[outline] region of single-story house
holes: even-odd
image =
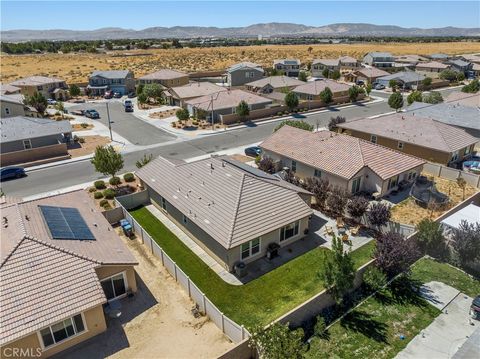
[[[164,158],[160,157],[140,169],[136,174],[147,190],[152,203],[162,211],[223,267],[231,271],[238,262],[250,263],[264,258],[270,245],[275,243],[281,247],[291,244],[304,237],[309,227],[309,217],[313,214],[310,205],[311,193],[282,180],[278,177],[266,173],[237,161],[224,157],[214,157],[183,164],[173,164]]]
[[[426,62],[429,60],[426,57],[414,54],[409,54],[405,55],[395,56],[395,63],[407,65],[405,66],[414,66],[422,62]]]
[[[36,118],[21,116],[0,119],[1,128],[0,147],[0,159],[2,166],[23,163],[52,158],[64,159],[69,157],[67,150],[67,144],[71,139],[72,127],[69,121],[57,121],[44,118]]]
[[[185,85],[189,83],[189,77],[186,73],[170,69],[161,69],[161,70],[148,74],[138,78],[137,82],[144,85],[153,83],[158,84],[166,88]]]
[[[431,60],[436,61],[440,61],[442,62],[447,60],[451,58],[451,56],[446,54],[440,53],[435,53],[428,56]]]
[[[456,92],[452,92],[448,95],[444,101],[445,102],[447,103],[461,105],[471,107],[475,107],[480,108],[480,93],[466,93],[458,91]]]
[[[338,70],[339,72],[340,68],[340,64],[339,59],[316,59],[312,61],[311,70],[311,72],[313,77],[324,77],[322,72],[326,69],[332,72]]]
[[[135,91],[135,83],[134,72],[127,70],[110,70],[108,71],[93,71],[89,78],[89,82],[87,89],[92,95],[99,96],[103,96],[106,91],[119,92],[122,96]]]
[[[452,69],[454,70],[465,74],[468,71],[472,69],[472,65],[473,65],[471,62],[462,60],[460,59],[453,59],[455,60],[450,60],[449,59],[448,64],[450,64]]]
[[[214,84],[209,82],[190,82],[189,84],[181,86],[171,88],[163,92],[163,96],[165,97],[167,101],[170,105],[175,106],[186,107],[185,102],[192,99],[199,97],[216,94],[223,91],[227,91],[228,89]]]
[[[385,68],[393,67],[393,65],[395,61],[395,59],[391,53],[387,52],[370,52],[365,55],[363,59],[363,62],[368,65],[379,68]]]
[[[480,106],[480,94],[467,94],[471,95],[471,99],[476,99],[477,106],[467,106],[463,105],[458,102],[445,102],[433,105],[427,103],[415,102],[408,107],[408,111],[418,116],[431,118],[449,125],[455,126],[464,130],[471,135],[475,137],[480,141]]]
[[[443,123],[443,122],[408,112],[409,113],[398,113],[372,118],[359,119],[344,123],[338,125],[339,132],[351,135],[401,152],[419,157],[429,161],[447,165],[456,163],[472,152],[478,139],[460,128]]]
[[[425,79],[424,75],[411,71],[402,71],[390,75],[384,76],[377,78],[375,82],[383,85],[386,87],[388,87],[391,80],[395,80],[399,84],[400,84],[403,89],[416,89],[421,82]]]
[[[274,60],[273,67],[275,69],[279,71],[283,71],[286,76],[291,77],[298,77],[300,70],[301,63],[300,60],[296,59],[276,59],[278,60]]]
[[[413,181],[421,172],[425,161],[364,140],[324,130],[315,132],[306,131],[289,126],[284,126],[258,145],[263,149],[263,155],[270,157],[277,163],[280,168],[287,167],[302,179],[313,177],[321,178],[327,180],[331,185],[340,187],[352,193],[363,191],[382,196],[397,188],[401,181]]]
[[[2,118],[18,116],[25,116],[25,107],[26,107],[21,98],[24,96],[14,95],[4,95],[0,95],[1,115]]]
[[[362,81],[369,83],[374,83],[377,79],[377,78],[389,75],[389,73],[383,70],[376,68],[362,68],[360,69],[352,72],[348,74],[345,74],[344,79],[345,77],[345,81],[351,82]]]
[[[247,83],[261,79],[264,75],[264,71],[262,67],[256,63],[248,62],[242,62],[230,66],[227,70],[227,83],[231,86],[242,86]]]
[[[2,312],[0,331],[0,352],[4,358],[22,350],[21,357],[44,358],[54,355],[107,330],[103,306],[112,301],[124,297],[137,289],[134,266],[138,263],[84,190],[79,190],[64,194],[47,197],[37,200],[3,205],[2,209],[0,282],[0,305]]]
[[[52,98],[58,100],[67,100],[69,97],[68,87],[66,83],[63,79],[51,77],[41,76],[31,76],[26,78],[21,79],[11,82],[10,85],[21,89],[21,93],[26,96],[32,96],[36,92],[41,93],[44,97],[48,98]]]
[[[242,100],[248,104],[250,111],[263,109],[272,104],[273,100],[242,90],[237,89],[235,90],[231,90],[219,92],[213,95],[208,95],[192,99],[185,102],[185,104],[191,115],[197,115],[198,110],[201,110],[205,112],[208,120],[212,120],[211,116],[213,115],[213,120],[217,122],[220,118],[220,115],[236,114],[236,108]]]
[[[418,63],[415,68],[417,72],[433,78],[438,78],[438,74],[443,71],[450,68],[450,65],[441,62],[435,61],[429,61],[431,62],[426,62]]]
[[[328,87],[332,92],[333,96],[333,100],[337,100],[346,97],[348,98],[348,91],[350,86],[346,84],[340,83],[336,81],[328,79],[319,80],[308,82],[294,88],[292,92],[296,93],[300,100],[312,101],[313,100],[321,100],[320,93]]]
[[[283,76],[275,76],[265,77],[256,81],[250,82],[245,84],[247,90],[258,93],[267,94],[274,92],[285,92],[305,83],[305,82],[299,80],[294,78],[282,75]]]

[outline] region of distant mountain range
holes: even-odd
[[[104,28],[86,31],[54,29],[50,30],[23,30],[25,29],[2,31],[0,33],[3,42],[15,42],[39,40],[96,40],[119,39],[143,39],[166,38],[206,38],[217,37],[222,38],[231,37],[256,37],[260,35],[267,37],[292,36],[297,37],[303,36],[326,37],[347,37],[364,36],[381,37],[385,36],[400,37],[455,36],[471,37],[480,35],[480,28],[464,28],[450,27],[422,29],[418,28],[406,28],[390,25],[382,25],[346,23],[340,23],[317,27],[288,23],[267,23],[263,24],[256,24],[244,27],[233,27],[227,28],[209,27],[187,26],[163,27],[152,27],[140,30],[117,28]]]

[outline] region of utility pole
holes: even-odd
[[[108,106],[109,104],[107,100],[106,104],[107,114],[108,122],[108,126],[109,128],[111,141],[113,141],[112,129],[111,128],[111,123],[109,111],[109,106]]]

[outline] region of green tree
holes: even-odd
[[[389,80],[388,86],[393,89],[395,89],[397,85],[397,81],[393,79]]]
[[[354,263],[349,252],[344,251],[342,240],[334,236],[332,240],[332,250],[325,258],[323,262],[323,269],[321,273],[326,287],[329,292],[338,304],[343,301],[344,296],[349,290],[353,288],[355,275],[355,268]]]
[[[186,109],[178,109],[176,112],[176,116],[180,121],[187,120],[189,119],[190,115],[188,110]]]
[[[146,95],[148,97],[146,98],[151,98],[156,100],[160,98],[162,94],[162,89],[159,84],[153,83],[155,84],[146,84],[143,89],[142,93]]]
[[[322,72],[322,76],[325,78],[329,78],[330,72],[331,71],[327,68],[324,68]]]
[[[137,99],[139,104],[144,104],[146,103],[148,99],[145,93],[143,93],[143,92],[139,94]]]
[[[313,125],[310,124],[302,120],[299,121],[295,120],[285,120],[281,122],[274,130],[275,131],[279,130],[281,128],[286,125],[293,127],[299,128],[310,132],[313,131]]]
[[[356,85],[352,85],[354,86],[350,87],[348,92],[349,94],[349,98],[351,102],[355,102],[357,99],[359,95],[364,93],[364,90],[358,86]]]
[[[328,87],[327,87],[322,91],[320,93],[320,97],[323,102],[323,103],[327,105],[331,103],[333,99],[333,94],[330,88]]]
[[[139,168],[143,167],[144,166],[149,163],[153,159],[153,155],[151,154],[150,153],[147,157],[147,154],[143,154],[145,155],[140,159],[136,161],[136,167]]]
[[[96,171],[105,175],[110,175],[113,179],[117,173],[122,169],[124,165],[124,161],[122,156],[120,152],[115,151],[113,146],[110,145],[106,147],[99,146],[96,148],[94,156],[91,161],[94,166]]]
[[[401,93],[397,92],[396,92],[389,96],[388,102],[389,106],[397,111],[401,108],[403,107],[403,97]]]
[[[28,106],[31,106],[36,109],[36,110],[39,114],[43,116],[48,105],[47,99],[40,93],[39,92],[35,92],[34,94],[30,96],[26,95],[24,100],[24,104]]]
[[[260,358],[267,359],[299,359],[304,357],[305,348],[303,342],[304,330],[298,329],[293,331],[289,329],[289,325],[276,322],[265,328],[260,325],[248,329],[251,334],[249,346],[256,349],[259,354]]]
[[[427,89],[431,86],[432,82],[432,78],[428,77],[427,77],[422,80],[422,84],[425,90],[426,89]]]
[[[286,94],[284,99],[285,103],[290,110],[291,111],[298,106],[299,102],[298,96],[294,93],[294,92],[290,91]]]
[[[460,81],[464,81],[465,79],[465,74],[463,72],[459,72],[457,75],[457,76],[456,80],[460,82]]]
[[[414,91],[408,95],[407,99],[407,103],[410,105],[414,102],[422,102],[422,92],[420,91]]]
[[[136,89],[136,92],[137,96],[143,93],[144,85],[145,84],[139,84]]]
[[[416,233],[415,239],[420,249],[425,254],[431,254],[437,256],[442,248],[443,248],[445,243],[445,239],[443,233],[443,229],[440,223],[429,219],[425,218],[418,223],[416,227],[417,235]]]
[[[372,291],[378,291],[382,289],[387,283],[387,278],[384,272],[378,268],[373,266],[369,267],[363,274],[363,281],[366,286]]]
[[[77,85],[73,84],[69,86],[69,90],[70,96],[75,97],[79,96],[80,94],[80,89]]]
[[[430,93],[424,96],[423,97],[422,101],[426,103],[433,104],[437,104],[443,102],[443,98],[440,92],[431,92]]]
[[[370,82],[368,83],[367,84],[365,88],[365,90],[368,96],[369,96],[372,90],[372,86]]]
[[[340,70],[336,70],[332,72],[331,77],[333,80],[337,80],[340,79],[341,75],[339,71]]]
[[[298,79],[301,81],[306,82],[307,80],[307,75],[305,71],[300,71],[299,74]]]
[[[478,79],[475,79],[467,85],[463,86],[462,90],[461,91],[465,93],[475,93],[479,91],[480,89],[480,83]]]
[[[439,78],[449,81],[455,81],[457,78],[457,72],[450,69],[446,69],[441,72],[440,71]]]
[[[236,114],[238,114],[242,119],[243,120],[250,114],[250,110],[248,104],[243,100],[237,105],[236,110]]]

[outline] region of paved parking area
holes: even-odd
[[[460,348],[480,325],[479,321],[470,320],[469,309],[473,299],[463,294],[454,288],[439,282],[430,282],[421,287],[421,295],[431,304],[443,311],[433,322],[411,341],[405,349],[396,356],[396,359],[416,359],[421,358],[448,359],[453,357]],[[479,348],[476,358],[480,357],[480,343]]]
[[[170,141],[175,139],[175,136],[134,116],[132,113],[125,112],[122,102],[123,100],[112,99],[108,101],[112,130],[128,140],[133,144],[138,145],[150,145]],[[97,110],[100,115],[100,119],[94,121],[99,121],[108,127],[108,119],[105,100],[93,103],[87,103],[76,105],[69,107],[69,111],[80,110],[93,109]]]

